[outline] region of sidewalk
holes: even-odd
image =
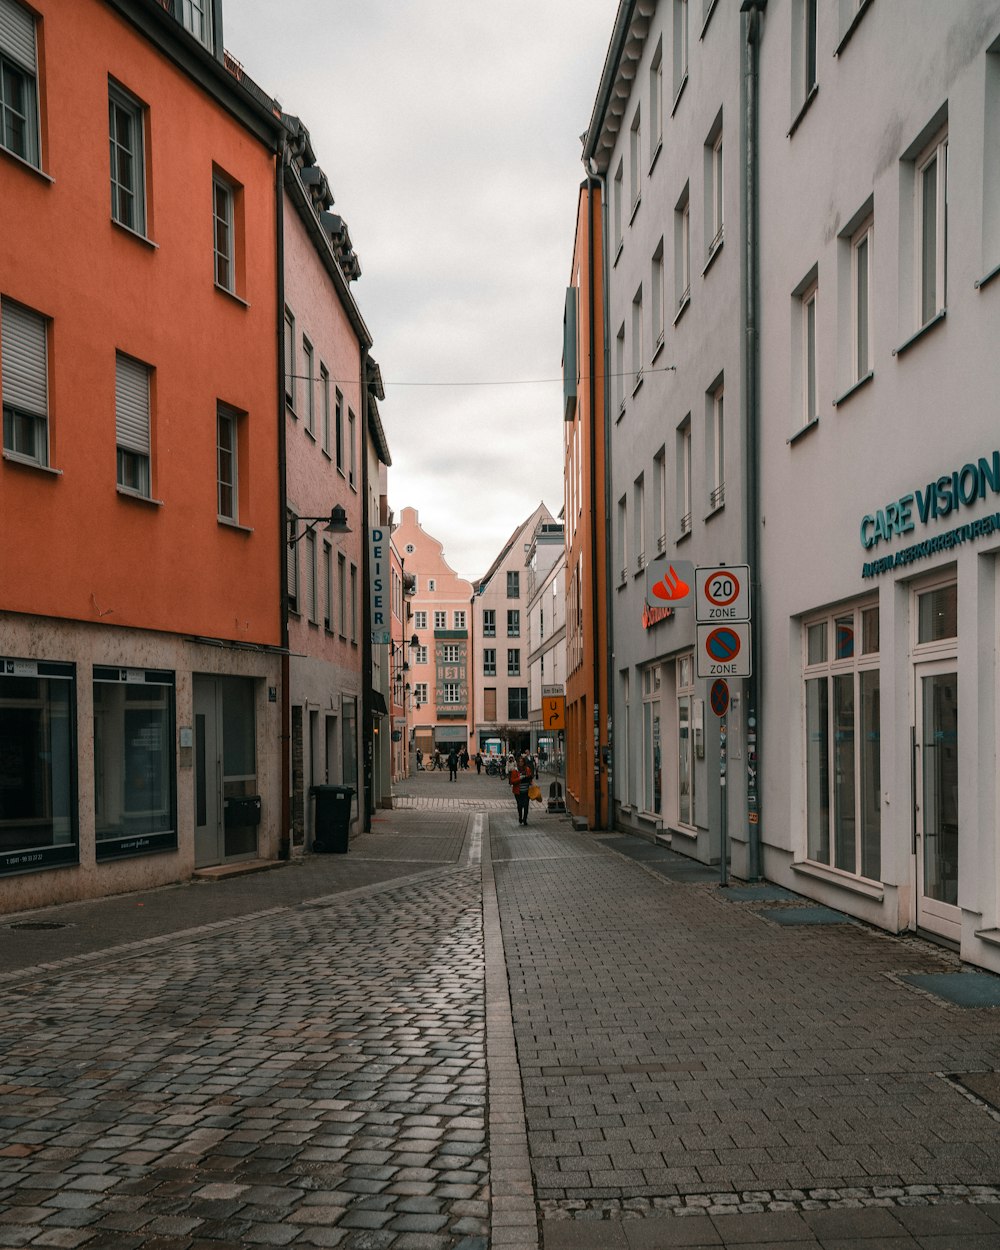
[[[985,1250],[1000,1247],[1000,1110],[1000,1008],[958,1006],[905,976],[960,972],[951,954],[916,939],[890,937],[769,887],[720,889],[715,873],[635,838],[574,832],[569,819],[532,808],[531,825],[520,828],[506,787],[474,774],[413,777],[345,855],[315,856],[265,873],[0,918],[0,1250],[28,1245],[113,1250],[230,1250],[251,1246],[342,1247],[346,1250],[642,1250],[671,1246]]]

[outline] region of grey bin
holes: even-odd
[[[349,836],[352,805],[355,792],[352,787],[325,784],[310,786],[310,794],[315,796],[315,830],[313,850],[319,853],[346,853],[349,848]]]

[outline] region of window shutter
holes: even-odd
[[[149,370],[145,365],[119,354],[116,361],[116,440],[119,447],[148,457],[150,450],[149,387]]]
[[[297,546],[289,540],[295,537],[295,515],[289,511],[287,518],[288,528],[288,538],[286,538],[286,587],[289,598],[293,602],[297,600]]]
[[[47,376],[46,321],[41,317],[4,300],[0,312],[2,371],[1,384],[3,403],[38,416],[47,416]]]
[[[0,0],[0,46],[32,73],[36,73],[35,30],[33,17],[20,5],[11,0]]]
[[[315,621],[316,617],[316,547],[314,534],[310,532],[306,536],[306,606],[308,614],[310,620]]]

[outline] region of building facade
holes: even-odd
[[[0,53],[4,84],[0,159],[0,376],[4,423],[0,483],[4,533],[0,572],[0,911],[161,885],[214,865],[278,855],[282,823],[280,740],[281,614],[276,327],[278,292],[275,163],[283,129],[271,103],[224,60],[220,12],[183,24],[160,6],[126,0],[23,4],[1,0]]]
[[[564,528],[561,522],[542,520],[536,527],[525,554],[527,613],[527,651],[530,735],[529,748],[547,769],[563,775],[565,764],[565,725],[565,712],[561,716],[547,713],[543,705],[543,695],[565,698],[566,686],[566,558]]]

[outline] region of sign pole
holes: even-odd
[[[720,822],[720,885],[725,888],[728,884],[728,823],[727,800],[727,723],[724,717],[720,722],[720,805],[721,809]]]

